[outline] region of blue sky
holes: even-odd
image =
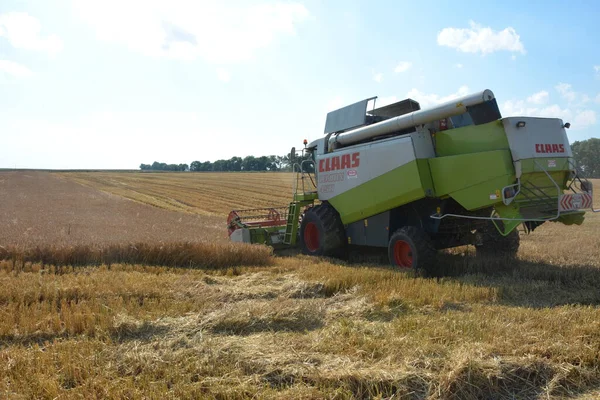
[[[311,140],[321,137],[327,111],[376,95],[380,104],[411,97],[427,108],[452,97],[488,88],[494,90],[504,116],[519,115],[558,117],[573,124],[568,133],[571,141],[597,137],[600,117],[600,29],[597,20],[600,4],[594,1],[546,2],[539,1],[459,2],[343,1],[197,1],[167,0],[41,1],[1,0],[0,13],[0,168],[137,168],[141,162],[186,163],[250,155],[286,154],[292,146],[300,147],[304,138]]]

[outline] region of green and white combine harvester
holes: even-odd
[[[582,223],[586,209],[597,212],[593,207],[592,185],[575,166],[565,129],[571,125],[555,118],[512,117],[502,118],[492,91],[485,90],[422,111],[418,103],[409,99],[379,108],[374,108],[375,98],[369,98],[327,114],[324,137],[305,144],[300,161],[293,163],[296,176],[293,200],[289,206],[249,210],[233,210],[228,217],[228,228],[231,241],[268,244],[274,247],[299,246],[305,254],[344,257],[350,246],[367,246],[387,248],[390,263],[399,267],[425,270],[434,263],[435,250],[471,244],[476,246],[477,254],[515,256],[519,245],[518,226],[522,224],[527,234],[549,220],[569,225]]]

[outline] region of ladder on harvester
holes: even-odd
[[[289,245],[295,245],[297,237],[298,229],[298,224],[300,209],[299,203],[295,201],[290,204],[287,217],[286,229],[284,239],[284,244]]]
[[[283,243],[287,245],[296,245],[298,234],[300,212],[303,207],[314,204],[314,201],[318,198],[315,181],[309,172],[305,172],[304,164],[312,164],[314,169],[314,162],[311,160],[304,160],[300,165],[296,164],[293,165],[293,171],[297,171],[296,178],[293,187],[293,191],[294,201],[290,203],[287,216],[286,227]],[[310,190],[306,182],[306,180],[310,181]]]
[[[314,204],[314,202],[318,197],[316,190],[315,192],[297,193],[294,197],[294,201],[290,203],[287,217],[285,233],[283,243],[287,245],[295,245],[297,240],[299,225],[299,221],[300,213],[303,207]]]

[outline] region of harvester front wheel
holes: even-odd
[[[345,244],[345,235],[343,226],[338,213],[332,206],[326,203],[308,208],[303,217],[300,228],[300,242],[303,253],[315,256],[330,256],[339,257],[343,255],[343,251]]]
[[[435,264],[437,253],[430,236],[426,232],[419,228],[412,226],[407,226],[399,229],[391,236],[388,247],[388,255],[390,263],[401,270],[412,271],[422,274],[432,271]]]
[[[502,236],[498,231],[494,225],[491,222],[480,234],[480,244],[476,245],[476,252],[477,256],[494,257],[515,258],[517,254],[520,244],[519,230],[515,229],[506,236]]]

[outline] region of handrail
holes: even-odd
[[[569,159],[569,164],[571,168],[575,173],[575,175],[572,179],[570,185],[569,183],[568,189],[571,189],[575,193],[577,193],[575,189],[572,186],[575,181],[579,181],[580,185],[580,190],[590,194],[592,198],[592,205],[590,209],[594,214],[600,212],[600,209],[594,208],[593,186],[591,182],[586,178],[581,170],[574,164],[573,160]],[[581,187],[583,183],[582,180],[592,189],[590,190],[585,190]]]
[[[294,197],[298,192],[298,177],[299,175],[302,182],[302,189],[303,193],[307,190],[304,183],[305,175],[307,175],[314,189],[318,188],[317,187],[310,173],[304,168],[305,164],[309,165],[311,164],[315,165],[314,160],[303,160],[300,164],[296,163],[292,163],[292,172],[296,174],[294,181],[293,189],[293,193]]]

